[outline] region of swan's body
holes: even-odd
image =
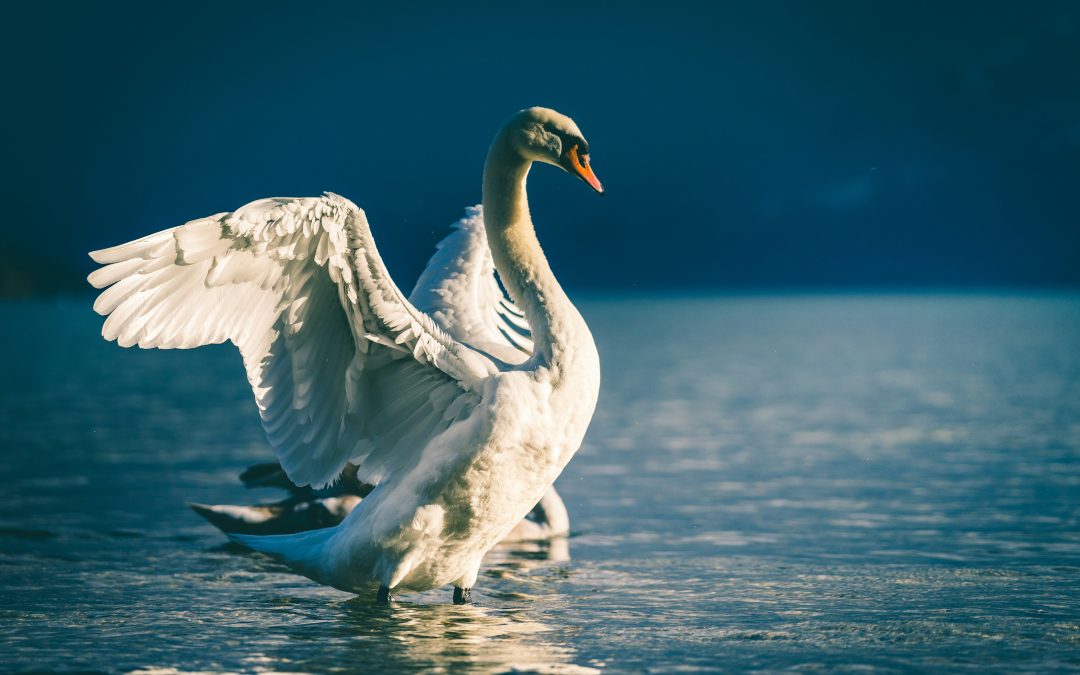
[[[409,301],[397,289],[378,256],[364,213],[349,201],[332,194],[312,199],[269,199],[91,255],[106,266],[89,277],[96,287],[110,286],[94,305],[107,318],[102,335],[125,346],[183,348],[230,340],[240,348],[267,434],[289,479],[299,485],[323,486],[335,480],[347,463],[357,466],[356,479],[377,486],[337,527],[281,536],[234,536],[250,548],[275,554],[312,579],[347,591],[419,591],[454,583],[458,598],[474,584],[482,557],[536,505],[580,445],[594,409],[599,387],[599,359],[588,327],[554,278],[535,236],[524,185],[534,160],[560,165],[601,190],[588,165],[587,145],[573,121],[553,111],[534,107],[516,114],[495,137],[484,169],[482,233],[477,211],[455,232],[465,245],[443,245],[446,260],[441,275],[430,266]],[[491,270],[493,263],[513,302],[502,296]]]

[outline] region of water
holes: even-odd
[[[269,459],[237,355],[227,346],[183,352],[139,352],[103,343],[88,302],[3,304],[2,483],[0,490],[0,666],[7,670],[358,671],[416,667],[451,672],[542,672],[746,670],[985,670],[1046,672],[1080,667],[1080,296],[898,296],[593,299],[581,304],[600,345],[605,374],[600,406],[585,445],[559,481],[576,534],[562,545],[497,550],[490,555],[474,592],[477,606],[449,606],[450,589],[411,595],[389,610],[293,576],[275,562],[226,545],[221,535],[185,508],[186,501],[241,503],[277,495],[245,493],[235,477],[245,465]]]

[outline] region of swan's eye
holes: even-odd
[[[588,147],[582,140],[570,139],[563,143],[564,148],[567,148],[564,154],[568,157],[575,155],[582,161],[586,161],[589,153]]]

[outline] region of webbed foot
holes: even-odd
[[[470,604],[471,600],[471,588],[454,587],[453,602],[456,605]]]

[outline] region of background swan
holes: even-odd
[[[349,462],[357,466],[356,479],[377,487],[338,526],[291,535],[233,537],[251,548],[280,556],[297,571],[319,582],[357,593],[379,588],[377,599],[387,601],[391,590],[424,590],[454,583],[454,602],[466,602],[484,554],[531,511],[578,448],[594,411],[599,385],[599,360],[589,329],[556,280],[535,237],[524,184],[535,161],[558,165],[603,192],[589,165],[588,145],[574,121],[550,109],[533,108],[516,113],[502,128],[489,149],[483,180],[483,224],[490,255],[455,257],[447,246],[445,273],[420,282],[427,290],[410,303],[394,284],[379,257],[363,211],[342,197],[266,199],[90,255],[105,266],[90,275],[92,285],[105,289],[93,307],[107,317],[102,335],[124,346],[187,348],[230,340],[240,348],[268,438],[292,483],[321,487],[333,482]],[[502,294],[490,268],[496,269],[511,299]]]
[[[322,490],[297,486],[289,481],[278,463],[252,465],[239,476],[247,488],[276,488],[288,491],[288,497],[278,502],[249,505],[218,504],[214,505],[190,503],[192,509],[227,534],[289,534],[337,525],[372,491],[373,486],[355,480],[355,468],[346,467],[336,483]],[[533,508],[502,541],[502,543],[537,542],[568,535],[570,527],[567,509],[553,484]]]

